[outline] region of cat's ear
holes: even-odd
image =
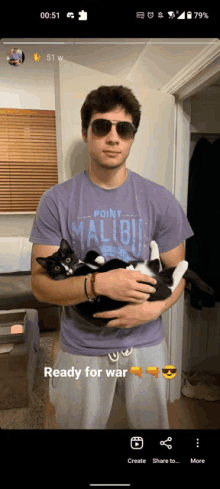
[[[47,269],[47,267],[48,259],[46,258],[41,257],[37,257],[36,260],[43,268]]]
[[[68,242],[63,238],[61,241],[60,246],[61,255],[64,256],[68,253],[71,252],[72,252],[72,250]]]

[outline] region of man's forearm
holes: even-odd
[[[143,323],[146,321],[153,321],[159,318],[162,314],[176,303],[180,297],[184,289],[185,285],[185,281],[186,280],[182,279],[179,284],[176,288],[175,290],[169,298],[163,301],[158,301],[150,302],[146,300],[146,301],[141,304],[140,305],[140,314],[143,319]]]
[[[38,301],[43,302],[47,302],[53,304],[62,306],[75,305],[84,302],[88,300],[85,294],[84,288],[85,276],[79,276],[71,277],[65,280],[56,281],[49,278],[46,274],[42,273],[43,274],[34,275],[31,280],[32,289],[35,296]],[[87,277],[87,282],[86,286],[88,297],[92,299],[94,297],[92,292],[91,285],[91,276]]]

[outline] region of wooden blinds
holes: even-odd
[[[56,126],[55,111],[51,110],[30,110],[8,109],[0,109],[0,212],[15,212],[36,211],[42,194],[48,189],[58,183],[57,153],[56,142]]]

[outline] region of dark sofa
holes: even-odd
[[[44,302],[40,302],[34,297],[31,286],[31,271],[19,271],[21,272],[3,273],[0,274],[0,310],[23,309],[36,309],[38,312],[38,322],[40,331],[47,330],[55,330],[60,329],[60,323],[61,307]]]

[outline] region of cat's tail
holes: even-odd
[[[195,284],[200,290],[210,295],[212,295],[214,294],[214,290],[204,282],[202,280],[194,271],[190,270],[186,270],[186,271],[182,277],[191,283]]]

